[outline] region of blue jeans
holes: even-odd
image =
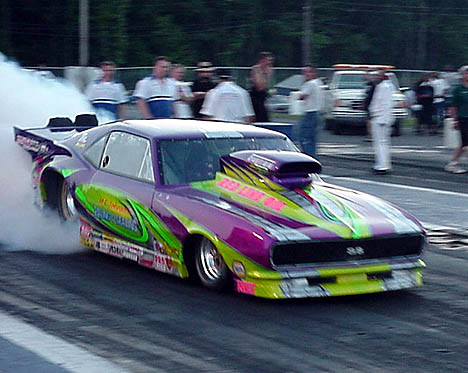
[[[315,158],[316,158],[317,126],[318,128],[318,114],[315,110],[311,112],[306,112],[299,122],[299,143],[303,152]]]
[[[436,125],[435,127],[438,129],[443,128],[444,116],[445,105],[444,102],[439,102],[434,104],[435,109]]]

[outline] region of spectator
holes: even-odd
[[[191,109],[190,104],[193,100],[193,95],[189,84],[183,81],[185,70],[184,66],[177,64],[173,66],[171,74],[171,78],[175,80],[176,86],[176,93],[178,98],[174,103],[174,116],[177,118],[193,118]]]
[[[434,90],[430,83],[428,75],[425,75],[418,86],[416,92],[418,103],[422,105],[419,115],[421,127],[420,130],[424,131],[424,126],[426,133],[430,134],[434,133],[433,122],[434,105],[433,104]]]
[[[430,83],[433,88],[433,94],[434,100],[433,98],[434,112],[436,121],[433,132],[435,132],[443,127],[445,102],[444,104],[445,98],[446,84],[443,78],[442,80],[438,72],[434,72],[431,79]]]
[[[200,113],[201,108],[202,108],[206,93],[207,92],[212,89],[217,85],[212,81],[212,77],[214,69],[210,62],[199,62],[196,70],[198,73],[198,78],[193,82],[192,89],[194,99],[192,103],[192,107],[195,118],[201,118],[202,116]]]
[[[125,105],[128,101],[123,84],[114,80],[115,70],[115,64],[111,61],[105,61],[100,64],[102,74],[101,78],[91,83],[86,89],[85,94],[93,106],[98,110],[105,110],[105,112],[111,115],[114,120],[125,118]]]
[[[244,123],[249,123],[253,121],[255,115],[252,106],[248,92],[233,82],[228,72],[226,72],[219,75],[220,81],[216,87],[208,92],[207,94],[200,113],[204,115],[205,117],[217,120]]]
[[[376,84],[375,80],[376,76],[375,72],[368,70],[365,75],[366,85],[366,94],[363,105],[364,109],[367,113],[366,125],[366,129],[367,135],[364,141],[368,142],[372,141],[371,130],[371,126],[369,114],[369,106],[372,100]]]
[[[317,79],[317,75],[315,67],[308,63],[302,70],[305,80],[305,82],[301,88],[299,99],[304,100],[304,107],[305,113],[299,123],[299,142],[303,152],[313,157],[316,157],[317,127],[318,127],[319,119],[318,115],[321,109],[322,97],[322,91]]]
[[[461,135],[461,143],[455,150],[451,161],[446,165],[445,170],[452,173],[458,174],[466,172],[466,169],[458,165],[458,160],[464,151],[466,152],[468,148],[468,66],[464,66],[460,68],[461,80],[461,84],[456,87],[453,91],[453,95],[451,105],[449,109],[451,118],[452,118],[455,128],[459,130]]]
[[[274,56],[269,52],[260,52],[258,63],[252,67],[250,77],[252,84],[250,94],[255,115],[257,122],[269,122],[268,114],[265,106],[265,102],[268,95],[268,88],[270,84],[270,81],[273,69]]]
[[[177,97],[175,80],[167,78],[170,66],[170,63],[167,58],[163,56],[156,57],[152,75],[149,76],[139,81],[136,86],[134,95],[137,99],[138,108],[145,119],[156,118],[168,118],[172,117],[174,112],[173,103]]]
[[[377,81],[372,100],[369,106],[373,144],[375,155],[375,164],[373,170],[374,174],[383,175],[391,171],[390,137],[391,129],[394,119],[392,112],[394,103],[393,100],[393,94],[394,88],[384,70],[379,70],[377,74]]]

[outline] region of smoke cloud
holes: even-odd
[[[3,249],[12,250],[32,250],[55,254],[70,253],[80,250],[78,239],[78,224],[63,224],[57,216],[53,215],[46,216],[33,205],[33,190],[31,184],[31,176],[32,164],[30,156],[14,142],[13,126],[36,127],[44,127],[50,117],[67,116],[73,120],[77,114],[88,113],[93,111],[85,97],[73,86],[62,79],[51,79],[42,77],[36,72],[23,70],[19,65],[10,61],[0,53],[0,146],[2,158],[0,164],[0,244]]]

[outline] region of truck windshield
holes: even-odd
[[[334,83],[337,89],[364,89],[366,84],[365,73],[357,73],[355,74],[337,74],[333,80],[333,85]],[[386,73],[390,81],[398,92],[399,88],[400,89],[397,77],[394,73]]]
[[[337,88],[340,89],[360,89],[365,88],[365,74],[340,74],[337,83]]]

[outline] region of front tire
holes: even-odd
[[[202,284],[207,288],[218,291],[225,290],[232,282],[232,275],[223,258],[214,245],[206,238],[202,238],[199,242],[198,246],[196,250],[195,263],[197,274]]]

